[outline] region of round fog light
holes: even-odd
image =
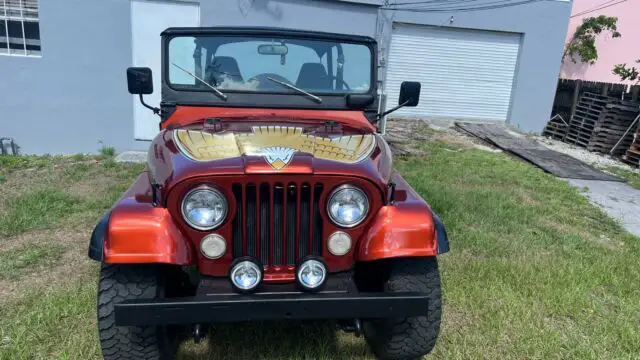
[[[260,283],[262,279],[262,270],[260,265],[253,261],[247,260],[243,260],[233,266],[230,275],[231,282],[238,291],[245,292],[250,291],[256,288]]]
[[[204,237],[201,242],[200,247],[202,252],[204,256],[210,259],[217,259],[221,257],[225,254],[226,250],[226,243],[225,239],[221,236],[216,234],[211,234]]]
[[[317,290],[323,285],[326,279],[327,275],[327,268],[321,261],[312,259],[302,262],[297,271],[297,278],[299,285],[303,287],[306,290],[312,291]]]
[[[338,256],[342,256],[346,254],[350,251],[352,242],[350,237],[346,232],[337,231],[330,235],[328,241],[328,249],[331,254]]]

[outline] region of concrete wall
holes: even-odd
[[[13,56],[0,56],[0,137],[9,136],[14,138],[24,153],[61,153],[94,152],[100,147],[99,140],[120,150],[138,147],[133,138],[132,101],[126,87],[125,70],[131,63],[130,5],[128,0],[46,0],[39,1],[42,56],[38,58]]]
[[[522,40],[511,100],[511,109],[507,122],[527,132],[540,132],[548,121],[552,107],[562,57],[564,40],[571,6],[570,2],[560,1],[542,1],[523,5],[482,11],[462,12],[438,12],[380,11],[378,28],[381,29],[380,42],[382,50],[381,58],[385,58],[388,47],[392,22],[420,24],[435,26],[452,27],[521,33]]]
[[[328,1],[274,0],[221,0],[200,0],[201,22],[202,26],[261,26],[280,27],[298,29],[374,36],[375,32],[377,13],[377,7],[346,2]]]
[[[640,58],[640,50],[638,46],[640,42],[640,23],[637,18],[640,13],[640,1],[634,0],[612,4],[605,8],[571,18],[565,42],[569,42],[576,30],[583,22],[584,18],[602,15],[618,17],[617,26],[622,37],[613,39],[608,32],[597,37],[596,46],[598,53],[598,60],[592,65],[580,62],[574,63],[568,59],[563,62],[561,70],[561,77],[567,79],[579,79],[589,81],[613,83],[621,83],[620,78],[611,72],[616,64],[626,63],[638,67],[633,61]],[[602,6],[602,0],[574,0],[572,14],[579,14]],[[633,80],[626,83],[633,84]]]

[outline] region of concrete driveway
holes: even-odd
[[[635,189],[626,183],[618,182],[587,180],[569,179],[569,183],[574,186],[586,189],[585,194],[593,203],[599,206],[611,217],[619,221],[625,229],[636,236],[640,237],[640,190]]]

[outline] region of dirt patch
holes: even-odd
[[[5,251],[9,250],[33,243],[52,243],[59,244],[64,246],[78,243],[78,239],[88,239],[91,233],[91,231],[87,229],[70,229],[66,228],[53,230],[49,229],[41,230],[34,230],[20,235],[3,238],[0,242],[0,251]]]
[[[123,181],[108,177],[104,176],[100,174],[93,174],[88,178],[69,185],[68,188],[73,194],[81,197],[90,198],[102,193],[106,190],[116,185]]]
[[[53,167],[49,167],[44,169],[29,169],[16,171],[6,176],[6,180],[0,187],[0,212],[2,212],[4,207],[3,203],[10,198],[17,196],[27,191],[33,190],[35,188],[48,187],[59,182],[60,175],[63,171],[60,169],[53,169]]]
[[[425,142],[432,141],[443,142],[458,148],[472,148],[474,144],[469,137],[458,132],[453,129],[441,128],[435,129],[431,128],[427,122],[422,120],[408,119],[388,119],[385,138],[395,156],[419,156],[425,154],[424,146]]]
[[[21,246],[32,244],[54,244],[64,246],[66,250],[54,267],[45,268],[34,267],[32,271],[15,279],[7,280],[0,280],[0,303],[19,297],[30,290],[36,289],[57,288],[62,284],[71,283],[84,278],[88,279],[95,266],[87,256],[88,240],[91,234],[91,228],[77,230],[64,229],[56,230],[45,230],[31,231],[24,234],[3,240],[0,244],[0,252]]]

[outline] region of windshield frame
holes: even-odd
[[[253,28],[249,27],[233,28],[213,27],[215,28],[169,28],[162,33],[162,102],[186,105],[214,105],[252,107],[307,108],[342,109],[354,109],[347,104],[346,98],[350,96],[373,96],[372,102],[363,106],[368,110],[377,109],[377,49],[375,39],[365,36],[340,34],[272,28]],[[245,91],[241,89],[220,89],[229,98],[225,101],[218,98],[213,94],[211,89],[203,88],[186,88],[169,82],[169,69],[171,65],[169,57],[169,43],[174,38],[185,36],[206,36],[245,37],[252,36],[269,38],[267,37],[328,41],[366,46],[370,52],[370,85],[367,92],[350,93],[346,90],[341,92],[336,91],[326,92],[312,91],[314,95],[322,96],[323,103],[319,104],[300,94],[291,90],[284,88],[280,91]]]

